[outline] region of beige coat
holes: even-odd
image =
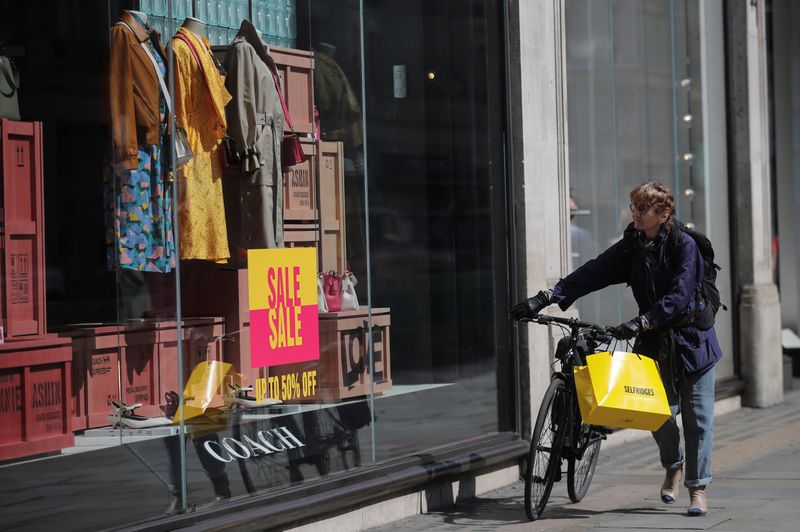
[[[283,247],[283,178],[280,155],[284,117],[273,76],[274,62],[259,39],[252,24],[245,19],[241,25],[239,33],[230,46],[225,58],[226,86],[233,98],[226,108],[229,135],[233,140],[241,158],[241,164],[232,165],[228,170],[224,184],[232,256],[244,257],[242,250],[251,249]]]

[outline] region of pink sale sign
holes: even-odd
[[[319,332],[316,271],[317,256],[315,248],[254,249],[248,251],[249,308],[251,333],[251,366],[255,368],[315,360],[319,360]]]

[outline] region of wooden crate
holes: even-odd
[[[304,139],[301,144],[307,159],[300,163],[284,170],[284,221],[297,222],[316,222],[319,218],[317,199],[318,170],[317,165],[317,142],[312,140]]]
[[[347,269],[345,217],[344,172],[343,142],[320,141],[318,149],[317,164],[318,169],[320,198],[319,202],[320,210],[321,242],[321,271],[333,270],[342,273]]]
[[[317,249],[317,264],[319,269],[321,263],[321,248],[320,244],[321,234],[319,223],[292,223],[284,222],[284,244],[286,248],[305,247],[313,247]]]
[[[197,318],[184,318],[182,326],[182,345],[184,361],[182,383],[179,378],[178,371],[178,363],[177,321],[160,321],[157,326],[158,366],[159,364],[158,397],[162,405],[166,402],[165,394],[170,391],[181,394],[184,388],[184,384],[189,378],[194,368],[203,361],[223,361],[222,338],[224,334],[224,320],[220,317],[201,317]]]
[[[178,378],[177,329],[175,320],[145,320],[124,325],[94,324],[76,324],[59,333],[71,343],[73,372],[72,377],[73,384],[70,399],[73,431],[109,425],[107,415],[111,413],[110,400],[121,400],[129,404],[143,403],[137,413],[149,416],[162,416],[166,391],[182,391]],[[222,318],[188,318],[183,321],[184,367],[184,381],[194,367],[200,360],[221,360],[221,350],[217,338],[223,334],[224,326]]]
[[[188,315],[206,315],[221,316],[225,324],[225,333],[221,343],[223,361],[233,364],[235,373],[239,375],[235,382],[244,385],[255,385],[257,379],[265,376],[265,370],[261,368],[251,368],[249,326],[249,302],[247,269],[231,269],[200,261],[192,261],[183,266],[183,279],[182,304],[184,312]]]
[[[2,215],[0,219],[0,248],[3,274],[0,278],[0,312],[6,340],[42,337],[46,334],[43,188],[42,167],[42,122],[24,122],[1,119],[0,124],[0,167],[2,179]]]
[[[21,340],[0,344],[0,461],[55,451],[74,445],[68,397],[71,386],[71,353],[69,340],[51,334],[32,340]]]
[[[314,128],[314,84],[313,80],[314,62],[313,52],[273,46],[269,46],[269,53],[275,61],[278,71],[285,100],[291,117],[294,130],[301,136],[313,134]],[[288,127],[284,128],[288,131]]]
[[[328,403],[368,395],[371,389],[370,374],[368,359],[368,335],[367,308],[354,311],[345,311],[320,314],[320,360],[269,367],[270,390],[276,390],[278,394],[269,393],[289,403]],[[372,337],[375,383],[375,393],[381,393],[391,388],[390,327],[390,308],[374,308],[372,312],[373,325]],[[313,394],[304,393],[310,375],[314,375],[315,389]],[[299,383],[299,387],[293,387],[292,383]]]

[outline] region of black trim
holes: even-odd
[[[368,503],[372,503],[420,488],[430,483],[454,479],[467,472],[472,473],[506,464],[511,465],[527,453],[529,444],[515,433],[505,432],[476,438],[445,447],[388,462],[377,466],[328,477],[267,494],[231,500],[201,511],[133,524],[119,530],[134,531],[146,530],[169,531],[178,529],[199,530],[260,530],[279,528],[321,518],[328,514],[339,514]]]

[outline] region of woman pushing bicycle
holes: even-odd
[[[530,319],[550,304],[558,304],[563,311],[580,297],[613,284],[629,283],[639,309],[639,316],[610,329],[614,336],[627,339],[635,338],[634,352],[657,359],[673,416],[653,434],[659,449],[661,464],[667,472],[660,490],[661,500],[669,505],[677,500],[681,479],[689,491],[688,516],[701,516],[707,513],[706,487],[712,480],[711,465],[715,388],[715,365],[723,355],[713,326],[713,313],[709,321],[706,308],[709,304],[703,294],[704,262],[695,240],[674,222],[675,204],[671,190],[661,183],[649,182],[636,187],[630,193],[630,205],[633,221],[620,241],[558,282],[552,290],[545,290],[513,307],[511,317],[516,320]],[[685,446],[684,450],[675,416],[682,411]]]

